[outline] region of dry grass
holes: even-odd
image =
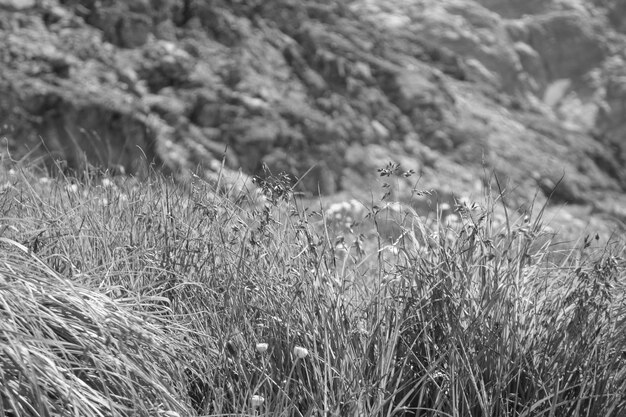
[[[156,317],[155,313],[166,315],[171,313],[170,309],[160,306],[158,298],[112,299],[98,291],[76,285],[53,270],[24,246],[12,240],[0,237],[0,378],[2,390],[0,398],[0,414],[10,416],[38,415],[43,416],[66,415],[96,416],[133,415],[158,415],[168,410],[183,411],[187,408],[175,391],[184,379],[179,355],[184,357],[185,347],[178,341],[175,333]],[[151,310],[147,315],[143,309]]]

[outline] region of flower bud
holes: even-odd
[[[295,345],[293,352],[296,357],[301,359],[307,356],[309,353],[307,349],[302,347],[296,346]]]
[[[263,404],[265,400],[263,396],[259,395],[253,395],[251,398],[251,404],[253,408],[255,408],[259,407]]]

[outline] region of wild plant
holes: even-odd
[[[593,248],[594,235],[559,257],[552,256],[551,240],[545,241],[542,210],[525,215],[506,210],[501,195],[488,196],[475,204],[459,202],[456,224],[422,218],[405,203],[399,213],[396,238],[390,239],[380,233],[392,195],[364,205],[370,215],[367,228],[353,224],[341,231],[349,244],[343,261],[338,261],[337,239],[322,208],[317,214],[294,193],[291,179],[281,176],[256,181],[264,197],[217,190],[215,184],[193,175],[185,183],[156,174],[143,181],[108,177],[87,184],[63,178],[50,179],[32,168],[10,167],[0,171],[0,406],[5,415],[43,416],[48,415],[124,416],[136,415],[433,416],[560,416],[593,415],[622,416],[626,406],[624,246],[617,236],[599,252]],[[394,164],[384,173],[397,171],[403,179],[404,171]],[[495,216],[504,209],[504,222]]]

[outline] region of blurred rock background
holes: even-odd
[[[301,180],[298,187],[306,195],[339,200],[351,196],[367,197],[378,176],[377,170],[392,162],[415,175],[394,179],[394,199],[408,199],[414,187],[443,195],[479,196],[495,184],[489,174],[494,172],[507,192],[506,205],[524,212],[535,199],[538,206],[552,193],[551,207],[558,208],[563,225],[591,226],[607,233],[623,233],[626,216],[626,2],[619,0],[93,0],[0,0],[0,132],[4,148],[15,160],[23,157],[64,160],[71,171],[93,166],[142,176],[151,164],[168,173],[184,176],[191,171],[215,179],[223,164],[229,176],[286,172]]]

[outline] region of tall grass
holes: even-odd
[[[35,169],[0,170],[0,413],[11,416],[252,415],[315,416],[626,416],[626,350],[623,243],[613,242],[595,251],[587,238],[555,263],[549,244],[536,245],[542,231],[541,219],[511,218],[498,225],[489,206],[450,229],[442,221],[428,222],[411,213],[398,224],[402,233],[392,243],[376,233],[388,220],[372,207],[372,229],[357,233],[340,252],[332,222],[295,200],[288,185],[279,178],[259,183],[264,196],[217,187],[195,177],[183,185],[157,175],[145,181],[105,177],[78,183],[66,178],[48,179]]]

